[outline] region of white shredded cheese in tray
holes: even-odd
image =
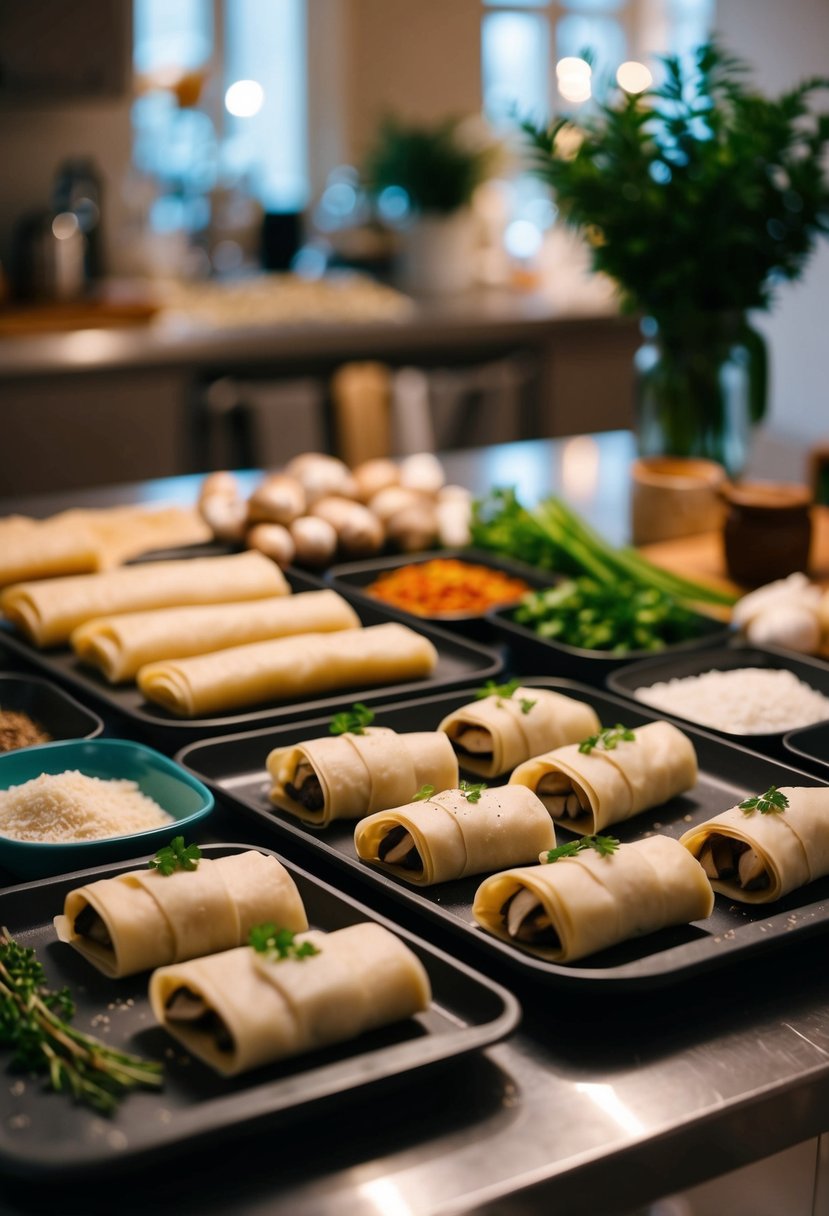
[[[165,825],[174,820],[154,800],[141,792],[137,784],[130,780],[110,780],[87,776],[76,770],[57,774],[43,774],[25,783],[0,792],[0,834],[19,840],[54,843],[101,839],[128,834]]]
[[[728,670],[713,670],[694,676],[677,678],[636,689],[635,698],[658,709],[725,732],[745,735],[783,732],[829,718],[829,699],[787,670],[745,667]]]

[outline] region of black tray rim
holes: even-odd
[[[49,1157],[49,1153],[25,1156],[7,1153],[0,1145],[0,1170],[14,1177],[48,1182],[73,1181],[100,1170],[119,1172],[148,1160],[198,1146],[231,1130],[234,1137],[266,1122],[278,1123],[327,1100],[342,1100],[403,1075],[413,1075],[418,1069],[446,1063],[496,1044],[516,1031],[524,1014],[517,997],[500,983],[320,878],[266,846],[232,842],[212,842],[200,846],[203,855],[212,858],[250,849],[274,856],[299,882],[316,888],[322,895],[343,905],[357,917],[382,925],[406,942],[422,958],[428,958],[460,975],[465,983],[484,992],[501,1007],[498,1015],[487,1022],[463,1027],[449,1035],[428,1035],[363,1054],[379,1059],[383,1066],[372,1076],[364,1076],[343,1091],[337,1074],[343,1062],[309,1068],[303,1075],[309,1082],[302,1094],[282,1106],[273,1104],[282,1082],[278,1079],[209,1102],[222,1108],[223,1117],[200,1128],[189,1126],[197,1121],[197,1110],[189,1111],[176,1133],[160,1123],[154,1137],[130,1150],[104,1150],[96,1160],[90,1157],[80,1162]],[[148,861],[142,856],[8,887],[0,891],[0,920],[5,899],[28,894],[47,896],[51,887],[80,884],[124,872]],[[45,1099],[68,1102],[67,1095],[45,1093]],[[422,1048],[420,1060],[410,1060]]]
[[[829,758],[824,759],[802,746],[803,740],[819,732],[826,734],[829,740],[829,719],[824,721],[797,728],[783,735],[783,745],[788,751],[802,759],[820,766],[822,770],[827,771],[827,780],[829,780]]]
[[[663,988],[726,965],[736,959],[771,950],[775,941],[756,931],[751,942],[741,941],[736,947],[725,941],[712,957],[695,958],[677,968],[670,965],[670,956],[688,947],[671,947],[659,956],[661,965],[651,970],[645,969],[646,958],[604,969],[549,962],[523,952],[478,928],[474,923],[465,924],[425,897],[419,887],[399,881],[384,871],[346,857],[325,842],[324,833],[280,819],[269,819],[188,762],[188,754],[203,749],[272,735],[273,729],[195,741],[182,748],[176,755],[177,762],[200,778],[221,799],[279,836],[285,835],[312,854],[320,849],[328,861],[400,904],[425,916],[428,923],[481,952],[497,957],[512,973],[554,986],[607,993],[609,984],[617,992],[641,992]],[[521,685],[550,688],[573,696],[596,697],[611,703],[623,718],[625,710],[637,712],[641,718],[652,721],[665,718],[643,704],[633,703],[606,690],[565,677],[538,676],[521,678]],[[681,722],[682,729],[690,737],[755,761],[759,759],[783,769],[787,777],[796,779],[788,784],[827,785],[829,780],[725,740],[722,736]],[[420,698],[381,706],[384,711],[423,709],[430,699]],[[307,719],[290,725],[328,728],[327,719]],[[800,925],[798,934],[801,939],[823,930],[820,925]],[[431,698],[437,703],[461,695],[464,690],[455,689]],[[789,914],[781,911],[764,918],[764,925],[775,915],[783,919]],[[802,910],[821,906],[820,900]]]
[[[744,666],[757,666],[751,656],[770,657],[774,662],[762,664],[772,669],[776,667],[792,671],[797,675],[797,668],[812,669],[827,688],[815,688],[829,698],[829,664],[816,658],[781,648],[746,644],[736,638],[728,645],[698,651],[700,659],[706,658],[712,660],[712,667],[716,669],[716,658],[728,655],[730,659],[746,656]],[[635,688],[642,687],[672,677],[661,669],[670,663],[672,655],[662,652],[646,660],[628,663],[607,675],[606,687],[616,695],[639,705],[646,706],[636,698],[634,688],[629,689],[624,681],[632,681],[639,675],[655,675],[655,679],[643,680]],[[662,710],[662,716],[676,723],[690,726],[731,742],[747,750],[753,750],[771,743],[784,744],[786,735],[811,728],[829,720],[829,714],[818,722],[785,731],[758,732],[750,734],[733,734],[705,724],[698,724],[675,713]],[[695,651],[693,655],[683,654],[677,657],[684,660],[697,656]],[[724,670],[737,665],[731,662]]]

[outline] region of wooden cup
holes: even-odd
[[[717,463],[703,459],[670,457],[648,457],[635,460],[631,468],[632,488],[632,537],[634,545],[643,545],[720,529],[723,523],[724,507],[719,492],[726,478],[725,469]]]

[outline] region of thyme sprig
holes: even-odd
[[[611,856],[619,847],[620,843],[618,839],[610,836],[594,835],[583,837],[550,850],[542,855],[542,863],[547,864],[554,863],[563,858],[573,856],[588,849],[592,849],[603,857]]]
[[[56,1092],[69,1092],[76,1102],[86,1104],[102,1114],[111,1115],[126,1092],[137,1087],[160,1088],[163,1083],[161,1064],[112,1048],[70,1026],[76,1008],[67,988],[53,990],[47,987],[45,973],[33,949],[20,946],[4,927],[0,933],[0,1045],[12,1049],[11,1065],[16,1069],[47,1075],[47,1084]]]
[[[746,814],[751,814],[756,809],[762,814],[771,814],[783,812],[789,805],[789,799],[776,786],[772,786],[761,795],[750,797],[738,804],[740,809]]]

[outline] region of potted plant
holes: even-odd
[[[392,191],[401,219],[401,279],[403,287],[418,294],[440,294],[462,290],[471,283],[474,257],[474,224],[470,206],[477,187],[494,173],[499,158],[496,144],[469,120],[448,119],[432,124],[409,123],[389,116],[382,123],[366,164],[366,177],[370,191],[380,202]]]
[[[739,473],[744,461],[750,425],[762,419],[767,401],[764,340],[748,323],[749,312],[771,308],[776,284],[799,278],[819,235],[829,233],[829,184],[823,161],[829,137],[829,114],[810,113],[810,94],[829,85],[828,80],[811,79],[771,100],[749,86],[745,65],[712,42],[697,49],[690,69],[674,56],[662,57],[663,83],[636,94],[619,89],[581,124],[561,117],[547,127],[524,121],[536,172],[552,186],[562,218],[583,233],[591,250],[593,267],[616,282],[624,310],[641,312],[647,341],[637,354],[638,390],[637,433],[641,453],[708,457]]]

